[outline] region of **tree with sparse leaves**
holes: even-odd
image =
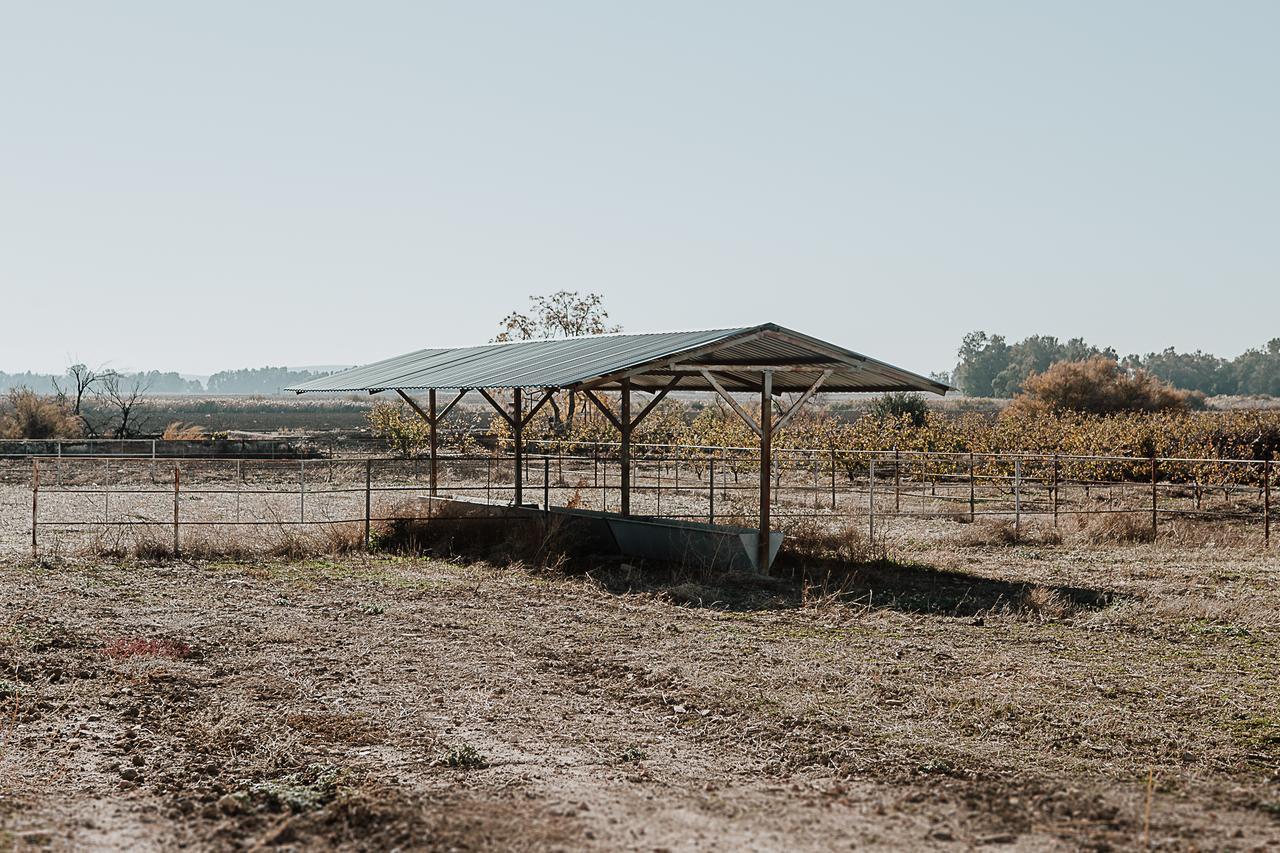
[[[608,323],[609,317],[600,294],[561,290],[547,296],[531,296],[531,307],[528,313],[512,312],[502,320],[500,333],[492,340],[499,342],[578,337],[621,332],[622,326]],[[566,392],[563,402],[554,394],[550,401],[554,429],[558,435],[572,433],[577,406],[577,395],[573,392]]]

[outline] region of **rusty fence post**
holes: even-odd
[[[1271,495],[1272,465],[1272,461],[1268,458],[1264,463],[1264,506],[1263,510],[1264,518],[1264,547],[1269,547],[1270,537]]]
[[[180,553],[180,535],[179,531],[180,519],[180,463],[175,462],[174,468],[173,516],[173,555],[175,559],[179,557]]]
[[[1151,520],[1153,540],[1157,532],[1158,526],[1157,516],[1158,512],[1157,499],[1157,457],[1153,454],[1150,461],[1151,493]]]
[[[869,458],[869,476],[868,501],[869,533],[869,541],[874,542],[875,530],[875,505],[874,501],[875,473],[875,456],[873,452]]]
[[[708,516],[710,525],[715,523],[715,479],[716,475],[715,466],[715,454],[713,450],[709,460],[708,474],[709,490],[708,494],[709,498],[709,505]]]
[[[976,488],[975,469],[974,454],[971,450],[969,454],[969,511],[969,519],[971,523],[975,520],[976,510]]]
[[[1015,540],[1020,539],[1021,507],[1022,456],[1015,456],[1014,463],[1014,492],[1015,514]]]
[[[831,508],[833,512],[837,509],[836,482],[836,452],[833,446],[830,450],[830,486]]]
[[[1053,458],[1052,485],[1052,507],[1053,523],[1056,528],[1059,522],[1059,459],[1056,453]]]
[[[39,461],[38,459],[33,458],[32,483],[32,534],[31,543],[33,560],[38,558],[38,497],[40,484]]]
[[[366,458],[364,506],[364,541],[366,550],[371,547],[371,488],[372,458]]]
[[[899,449],[895,446],[894,453],[894,485],[895,507],[895,513],[900,512],[900,454]]]

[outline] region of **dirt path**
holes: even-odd
[[[0,847],[65,849],[292,848],[767,850],[1139,847],[1245,849],[1280,843],[1274,618],[1224,611],[1208,623],[1191,613],[1233,587],[1280,599],[1270,562],[1232,563],[1231,577],[1209,591],[1169,591],[1129,571],[1119,550],[1104,567],[1110,591],[1084,605],[1047,586],[1043,605],[999,608],[1008,583],[901,569],[895,585],[869,574],[866,603],[799,607],[789,592],[682,586],[647,593],[612,593],[591,582],[434,561],[393,560],[247,565],[0,567],[5,610],[0,641]],[[1020,551],[983,554],[993,576],[1065,575],[1079,560],[1063,552],[1057,571]]]

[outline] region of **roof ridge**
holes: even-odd
[[[454,349],[466,349],[484,346],[502,346],[516,344],[525,344],[564,341],[591,340],[624,337],[651,337],[689,334],[734,333],[756,328],[758,326],[743,326],[722,328],[673,330],[650,332],[628,332],[624,331],[575,336],[534,338],[517,340],[499,341],[492,340],[482,344],[451,348]]]

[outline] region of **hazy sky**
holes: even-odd
[[[1232,355],[1280,334],[1280,3],[1272,2],[631,2],[82,2],[0,0],[0,370],[60,370],[68,359],[199,373],[243,365],[359,363],[422,347],[487,341],[503,314],[557,288],[599,292],[627,331],[648,331],[779,322],[922,372],[951,366],[960,337],[970,329],[1083,337],[1128,352],[1174,346]]]

